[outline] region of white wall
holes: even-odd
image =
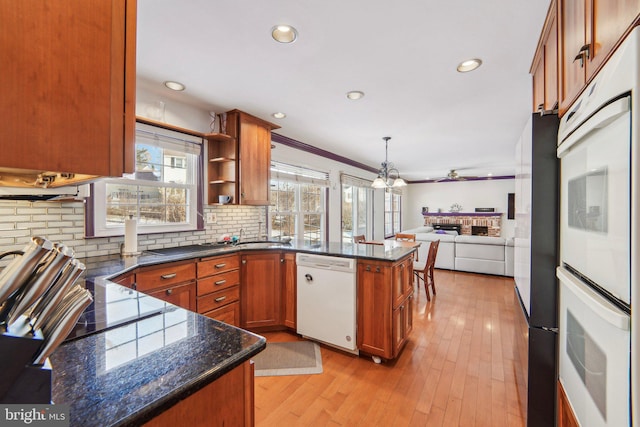
[[[498,180],[464,181],[415,184],[410,184],[405,192],[405,200],[403,204],[403,218],[402,229],[414,228],[425,223],[421,212],[423,206],[429,207],[429,212],[437,212],[438,208],[445,212],[449,212],[451,205],[455,203],[462,205],[462,212],[474,212],[475,208],[480,207],[495,208],[497,212],[503,213],[501,229],[501,237],[510,238],[514,236],[515,220],[507,220],[508,193],[515,193],[515,179],[502,179]]]

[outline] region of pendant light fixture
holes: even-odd
[[[400,177],[399,171],[394,167],[393,163],[388,162],[388,142],[392,137],[383,137],[385,144],[385,161],[381,164],[382,168],[378,171],[378,177],[373,181],[372,186],[374,188],[388,188],[392,187],[394,188],[403,187],[407,185],[406,181]]]

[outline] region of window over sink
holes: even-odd
[[[123,234],[125,219],[132,217],[138,219],[138,233],[150,233],[197,230],[198,197],[202,152],[202,138],[152,126],[137,122],[136,131],[136,165],[134,174],[126,174],[121,178],[105,178],[94,183],[92,189],[93,213],[93,234],[87,226],[87,236],[107,236]]]

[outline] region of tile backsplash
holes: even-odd
[[[120,247],[124,240],[123,236],[119,236],[85,239],[84,234],[84,202],[48,202],[0,201],[0,252],[11,250],[22,249],[32,236],[42,236],[54,242],[63,243],[74,250],[77,258],[82,258],[120,253]],[[217,241],[222,234],[239,235],[241,228],[243,240],[252,240],[263,239],[266,234],[266,207],[242,206],[222,206],[204,207],[204,218],[209,213],[215,213],[216,222],[212,224],[205,224],[205,230],[186,232],[140,234],[138,238],[138,250],[145,250]],[[11,258],[0,259],[0,267],[4,267]]]

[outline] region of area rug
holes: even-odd
[[[255,366],[255,376],[274,376],[318,374],[323,373],[321,352],[318,344],[310,341],[295,341],[293,342],[277,342],[267,343],[266,349],[256,355],[253,359]]]

